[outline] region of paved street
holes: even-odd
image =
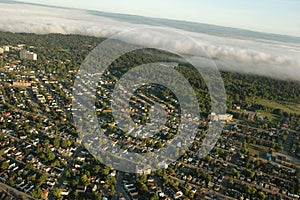
[[[16,198],[19,199],[20,197],[21,196],[19,195],[24,196],[24,199],[29,200],[33,199],[31,200],[35,199],[33,198],[29,195],[23,192],[9,186],[5,184],[0,182],[0,187],[1,189],[6,191]]]
[[[118,172],[117,177],[117,182],[115,186],[115,189],[116,193],[112,199],[112,200],[116,200],[120,199],[118,197],[119,193],[121,193],[123,197],[127,200],[130,200],[131,199],[126,192],[123,187],[123,182],[122,184],[123,176],[123,172]]]

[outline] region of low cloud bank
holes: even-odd
[[[201,45],[216,62],[219,68],[225,70],[256,74],[275,78],[292,80],[296,81],[300,81],[300,44],[286,43],[268,40],[237,37],[233,35],[232,37],[225,37],[210,35],[202,33],[190,32],[176,29],[176,31],[188,36]],[[153,27],[146,24],[135,24],[116,20],[111,18],[93,15],[83,10],[66,9],[24,4],[12,4],[0,3],[0,30],[14,32],[23,32],[43,34],[50,33],[75,34],[80,34],[105,37],[109,37],[120,32],[137,28]],[[147,33],[139,36],[134,40],[146,40],[153,43],[163,43],[167,46],[178,49],[189,53],[193,53],[194,46],[187,42],[183,41],[179,41],[174,37],[170,35],[161,35],[156,37]]]

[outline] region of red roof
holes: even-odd
[[[46,196],[48,195],[49,191],[47,189],[43,191],[43,195]]]

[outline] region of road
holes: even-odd
[[[16,198],[16,199],[20,199],[20,196],[22,196],[26,199],[32,200],[35,198],[33,198],[29,195],[23,192],[9,186],[5,184],[0,182],[0,188],[6,191]]]
[[[122,179],[123,181],[123,172],[118,172],[117,177],[117,182],[115,186],[115,189],[116,193],[112,198],[112,200],[116,200],[120,199],[118,197],[119,193],[121,193],[123,197],[127,200],[131,200],[131,199],[124,189],[123,186]]]
[[[82,149],[81,145],[80,147],[79,145],[71,158],[67,159],[68,164],[65,168],[63,172],[61,174],[59,178],[58,182],[51,191],[49,195],[48,199],[53,199],[53,194],[54,188],[58,188],[58,189],[62,186],[64,178],[65,178],[66,171],[72,167],[73,165],[74,160],[78,155],[79,153]]]

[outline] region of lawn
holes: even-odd
[[[268,153],[269,148],[267,147],[261,146],[259,145],[249,144],[249,151],[251,155],[257,155],[262,158],[266,158],[266,154]]]
[[[275,109],[281,109],[283,112],[292,113],[300,114],[300,105],[288,102],[276,102],[271,100],[261,99],[255,99],[256,103],[261,105],[264,106]]]

